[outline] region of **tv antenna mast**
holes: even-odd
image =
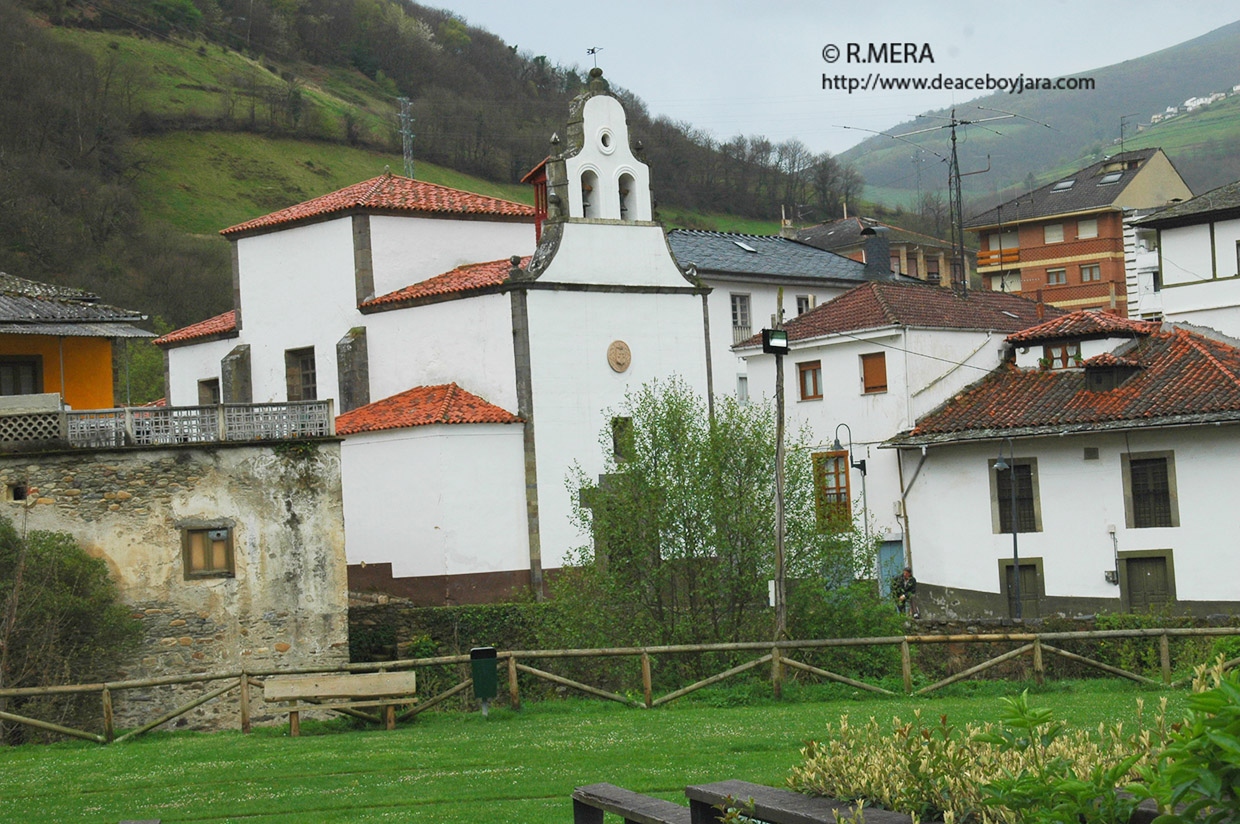
[[[602,51],[603,47],[599,46],[595,46],[587,49],[587,54],[593,57],[594,67],[597,68],[597,56],[598,52]]]
[[[402,97],[398,99],[400,104],[399,125],[399,133],[402,139],[402,147],[405,176],[412,179],[415,175],[413,152],[413,141],[414,135],[412,131],[413,118],[411,112],[411,100],[407,97]]]

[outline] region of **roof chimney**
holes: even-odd
[[[787,217],[785,206],[781,205],[781,223],[779,235],[781,238],[795,240],[797,236],[797,231],[793,224],[793,221]]]
[[[864,257],[867,275],[874,277],[888,277],[892,274],[889,242],[886,236],[886,227],[879,227],[867,226],[860,232],[861,236],[865,238]]]

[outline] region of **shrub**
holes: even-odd
[[[104,562],[85,553],[70,534],[35,531],[22,538],[7,519],[0,519],[0,689],[88,682],[111,677],[125,651],[137,641],[141,629],[123,605]],[[19,714],[25,711],[59,723],[84,723],[83,718],[97,719],[97,696],[88,695],[49,702],[35,698],[0,699],[0,707]],[[27,728],[8,726],[2,728],[4,741],[12,743],[23,741]]]

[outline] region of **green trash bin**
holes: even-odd
[[[476,698],[481,701],[483,716],[488,715],[488,702],[496,697],[498,690],[497,663],[497,653],[495,647],[481,647],[471,649],[470,655],[473,684],[473,688]]]

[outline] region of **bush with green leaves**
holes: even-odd
[[[104,561],[86,554],[70,534],[38,531],[22,536],[9,520],[0,518],[0,689],[90,682],[114,677],[119,661],[140,636],[140,627],[123,604]],[[56,722],[98,723],[97,696],[89,695],[77,701],[72,696],[51,701],[40,697],[0,698],[0,709]],[[29,729],[5,724],[0,731],[5,742],[22,742]]]
[[[1156,764],[1146,766],[1142,771],[1143,784],[1131,788],[1137,795],[1155,798],[1164,813],[1154,824],[1188,824],[1193,821],[1214,824],[1240,821],[1240,671],[1223,672],[1221,656],[1212,669],[1199,668],[1185,721],[1171,734],[1170,739],[1158,755]]]
[[[582,609],[568,613],[580,621],[581,639],[562,639],[570,645],[607,641],[653,644],[724,642],[771,635],[771,612],[767,607],[767,582],[774,577],[776,416],[769,405],[743,404],[730,397],[718,400],[711,418],[703,399],[678,378],[646,385],[628,397],[601,438],[607,467],[601,484],[579,469],[568,479],[578,526],[593,537],[593,546],[580,548],[566,586],[557,588],[557,599],[581,601]],[[826,582],[853,581],[856,571],[871,569],[871,556],[854,532],[821,532],[818,527],[808,438],[796,435],[788,438],[785,463],[786,577],[804,590],[827,598]],[[626,616],[621,623],[609,618],[617,614]]]

